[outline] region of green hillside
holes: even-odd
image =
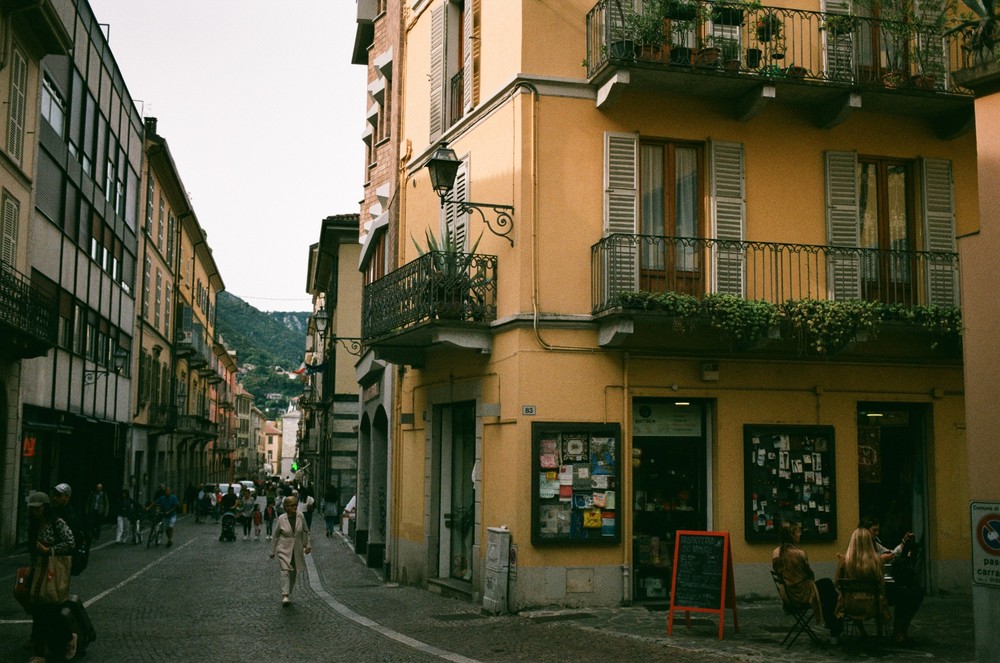
[[[226,292],[220,292],[217,302],[217,330],[230,350],[236,351],[241,383],[254,397],[255,403],[270,420],[278,413],[287,408],[289,399],[301,395],[303,383],[289,378],[285,372],[297,370],[303,361],[308,312],[262,312],[241,299]],[[268,399],[269,394],[281,394],[281,399]]]

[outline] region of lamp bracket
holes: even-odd
[[[514,207],[509,205],[451,200],[441,196],[441,207],[443,208],[447,205],[455,206],[461,214],[470,214],[474,211],[478,213],[483,222],[492,233],[507,240],[513,248],[514,242],[509,236],[513,228],[513,217]],[[492,210],[496,217],[492,224],[483,210]],[[494,222],[498,228],[492,227]]]
[[[331,337],[331,341],[334,343],[340,343],[346,352],[354,356],[358,357],[362,356],[364,350],[363,339],[359,337]]]
[[[120,371],[109,369],[84,369],[84,385],[90,385],[95,383],[98,377],[114,374],[119,375]]]

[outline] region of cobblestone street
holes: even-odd
[[[545,663],[665,660],[678,661],[762,661],[913,660],[972,661],[971,603],[965,598],[930,598],[914,624],[925,646],[907,650],[857,648],[849,645],[826,649],[801,642],[788,651],[778,645],[789,624],[774,600],[739,605],[740,633],[734,633],[728,613],[725,639],[717,641],[715,620],[697,619],[691,632],[678,624],[672,637],[666,637],[666,613],[638,607],[585,610],[542,610],[496,617],[482,615],[479,605],[440,596],[424,589],[385,584],[354,555],[344,538],[315,537],[313,554],[307,558],[308,577],[299,579],[290,608],[281,607],[277,563],[267,558],[267,540],[234,542],[219,543],[217,524],[196,525],[190,517],[179,520],[173,548],[109,545],[109,532],[93,552],[87,572],[72,580],[71,591],[82,596],[99,635],[83,659],[96,662],[156,661],[193,662],[225,660],[256,661],[418,662],[425,661],[487,662],[526,661]],[[20,663],[30,658],[25,647],[31,623],[8,593],[0,604],[0,662]],[[24,563],[24,554],[2,560],[3,582],[12,585],[14,568]]]

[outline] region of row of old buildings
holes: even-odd
[[[145,503],[161,483],[180,491],[190,484],[253,477],[280,466],[282,432],[257,409],[251,396],[236,383],[237,357],[216,331],[217,296],[225,287],[205,231],[189,199],[166,139],[158,133],[156,118],[143,118],[127,87],[103,31],[86,0],[0,1],[0,96],[3,100],[0,154],[3,217],[0,262],[0,494],[0,546],[8,551],[27,540],[26,494],[65,481],[84,492],[100,481],[113,497],[126,488]]]
[[[664,3],[645,0],[569,0],[562,2],[455,0],[359,0],[352,62],[367,67],[366,124],[359,129],[366,185],[357,221],[332,216],[309,252],[307,290],[315,299],[306,357],[313,366],[301,433],[324,481],[349,481],[357,496],[356,550],[389,579],[462,595],[499,610],[550,604],[597,605],[669,600],[677,530],[712,530],[729,534],[737,594],[774,594],[769,565],[781,521],[799,520],[817,572],[829,574],[861,516],[878,516],[887,543],[912,530],[923,548],[920,576],[928,592],[980,590],[969,567],[978,550],[970,503],[998,498],[989,422],[996,423],[996,379],[988,376],[995,350],[995,276],[990,269],[997,176],[987,108],[960,74],[983,59],[983,44],[944,7],[818,0],[758,3]],[[994,591],[977,595],[977,616],[997,605]],[[357,444],[357,454],[341,455],[342,443]]]

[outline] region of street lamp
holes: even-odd
[[[99,376],[106,375],[113,373],[117,375],[121,373],[125,366],[128,356],[127,351],[118,346],[112,354],[112,367],[109,369],[84,369],[84,385],[93,384]]]
[[[455,206],[460,213],[467,214],[476,211],[489,230],[494,234],[505,239],[513,246],[514,242],[509,236],[513,228],[513,206],[488,203],[479,203],[464,201],[450,200],[446,198],[453,188],[461,162],[454,151],[442,142],[428,161],[426,166],[429,172],[432,187],[439,196],[442,209],[447,205]],[[494,221],[498,227],[505,230],[495,229],[483,210],[490,209],[497,216]]]
[[[330,314],[326,311],[325,307],[321,307],[313,316],[317,331],[322,339],[325,339],[326,330],[330,321]]]

